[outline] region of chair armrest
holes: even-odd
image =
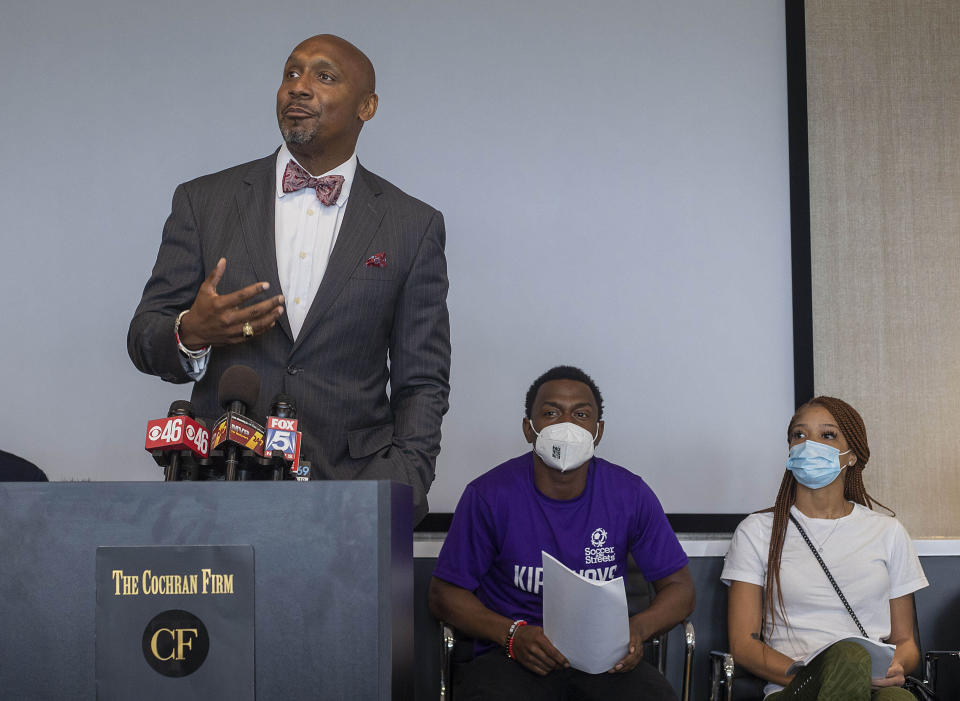
[[[735,665],[733,657],[728,653],[720,651],[710,651],[710,666],[709,670],[710,686],[710,701],[728,701],[732,700],[733,680]]]
[[[668,631],[655,634],[648,639],[649,642],[652,647],[653,657],[653,664],[661,674],[666,674],[666,654],[668,639]]]
[[[692,623],[685,619],[679,625],[683,628],[685,643],[685,651],[683,667],[683,676],[681,690],[681,701],[689,701],[692,691],[692,677],[693,657],[696,643],[694,627]]]
[[[450,701],[451,697],[451,680],[452,656],[456,640],[453,627],[443,621],[440,621],[441,643],[440,676],[440,701]]]
[[[681,701],[689,701],[691,690],[693,654],[695,647],[695,633],[693,625],[688,620],[684,619],[668,630],[652,636],[649,640],[653,650],[655,665],[661,674],[666,675],[666,664],[668,633],[679,627],[682,631],[684,638],[685,650],[683,666],[683,674],[681,694]]]
[[[938,650],[936,651],[928,651],[924,654],[923,677],[923,682],[927,684],[935,690],[937,685],[937,673],[940,660],[944,658],[955,658],[960,659],[960,651],[946,651]]]

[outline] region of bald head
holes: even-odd
[[[364,123],[373,117],[378,106],[374,69],[368,57],[348,41],[334,35],[324,34],[308,38],[294,48],[284,65],[284,76],[277,94],[277,114],[279,127],[289,150],[313,175],[320,175],[346,161],[354,153],[359,135]]]
[[[358,80],[363,86],[366,91],[371,93],[375,92],[375,72],[372,62],[363,52],[350,42],[340,37],[330,34],[319,34],[304,40],[293,49],[294,54],[299,50],[313,51],[335,48],[343,59],[351,63],[357,72]]]

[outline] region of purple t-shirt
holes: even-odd
[[[564,501],[553,500],[540,493],[534,485],[533,453],[527,453],[492,469],[469,484],[460,499],[433,576],[473,592],[486,607],[511,619],[523,618],[533,625],[542,625],[542,549],[587,578],[603,581],[626,575],[627,552],[632,553],[645,578],[652,582],[674,573],[689,562],[672,529],[656,496],[640,476],[597,457],[590,462],[585,490],[575,499]]]

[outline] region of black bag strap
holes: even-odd
[[[854,621],[863,637],[869,637],[832,575],[815,547],[794,515],[790,512],[789,517],[798,530],[823,570],[847,611]]]

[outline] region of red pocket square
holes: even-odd
[[[369,267],[386,267],[387,263],[386,254],[385,252],[381,252],[373,255],[366,259],[365,265]]]

